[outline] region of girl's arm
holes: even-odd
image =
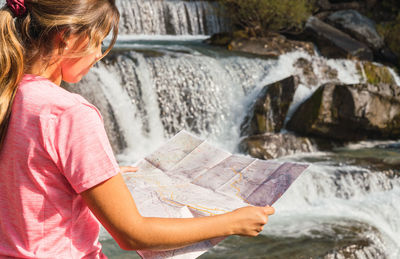
[[[88,190],[81,193],[81,195],[91,210],[117,242],[123,250],[137,250],[141,249],[154,250],[167,250],[174,249],[212,238],[237,234],[235,235],[256,236],[262,230],[268,219],[268,216],[274,213],[273,207],[245,207],[225,214],[214,216],[195,218],[160,218],[142,217],[139,213],[135,203],[121,175],[120,173],[106,181]]]

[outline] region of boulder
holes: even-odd
[[[306,135],[311,135],[345,141],[349,141],[365,139],[396,139],[400,138],[400,89],[397,85],[381,84],[375,85],[367,84],[344,85],[331,83],[327,83],[316,90],[314,94],[302,104],[295,112],[287,124],[287,129]]]
[[[353,57],[357,58],[361,60],[373,60],[373,54],[370,48],[365,44],[354,39],[347,34],[328,24],[315,17],[310,17],[306,23],[305,32],[316,44],[321,54],[329,58],[346,58]]]
[[[307,52],[311,55],[315,55],[313,44],[309,42],[297,41],[288,39],[284,36],[280,34],[270,32],[267,36],[263,37],[248,37],[248,35],[240,31],[232,33],[225,33],[215,34],[210,38],[205,41],[207,43],[211,45],[226,47],[228,50],[261,56],[264,56],[268,58],[277,58],[281,55],[290,52],[298,50],[302,50]]]
[[[310,139],[305,137],[298,137],[294,135],[290,134],[272,133],[267,133],[260,135],[254,135],[246,138],[241,141],[240,146],[241,151],[247,153],[253,157],[266,160],[269,159],[275,159],[284,156],[292,155],[298,153],[304,153],[315,152],[317,149],[314,142]]]
[[[292,102],[299,81],[298,77],[291,76],[275,83],[265,86],[259,94],[249,114],[245,119],[241,126],[241,135],[246,136],[266,133],[267,132],[278,132],[283,128],[285,120],[289,107]]]
[[[376,30],[375,22],[368,18],[362,15],[356,10],[344,10],[332,13],[327,19],[328,23],[345,32],[355,39],[367,44],[371,48],[376,51],[378,51],[384,47],[384,40],[380,36]]]
[[[314,71],[313,65],[311,61],[304,58],[299,58],[293,65],[300,70],[300,72],[302,76],[300,77],[301,81],[305,81],[301,83],[303,83],[306,85],[311,85],[313,86],[318,84],[318,78]]]
[[[364,76],[367,83],[374,84],[381,84],[379,83],[388,84],[396,84],[395,80],[392,74],[389,70],[388,67],[375,64],[371,62],[361,62],[357,64],[357,70],[358,68],[360,74]]]
[[[369,240],[362,240],[355,244],[333,249],[324,255],[323,259],[347,259],[368,258],[386,258],[387,256],[384,249],[378,247]]]
[[[300,78],[300,83],[309,86],[318,86],[320,77],[327,81],[338,81],[338,73],[337,69],[333,68],[326,62],[322,61],[319,59],[313,59],[309,60],[305,58],[300,58],[293,64],[298,70],[298,74]]]

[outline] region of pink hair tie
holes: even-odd
[[[26,7],[24,3],[24,0],[6,0],[7,4],[7,5],[11,10],[13,13],[15,17],[22,17],[26,12]]]

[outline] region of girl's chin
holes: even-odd
[[[63,78],[63,82],[64,81],[68,83],[78,83],[83,77],[85,75],[89,72],[90,68],[89,66],[89,68],[83,71],[79,74],[71,77],[65,78]]]
[[[79,76],[71,78],[63,78],[63,82],[64,81],[68,83],[77,83],[82,79],[83,75],[79,75]]]

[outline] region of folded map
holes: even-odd
[[[234,155],[221,149],[217,148],[205,141],[182,130],[153,153],[137,163],[139,171],[134,173],[128,173],[124,175],[125,181],[136,202],[141,215],[148,217],[188,218],[217,215],[231,211],[241,207],[252,205],[260,206],[271,205],[286,191],[293,182],[308,166],[307,164],[261,160],[240,155]],[[225,238],[216,238],[183,248],[169,251],[137,251],[140,256],[147,259],[164,258],[183,258],[188,259],[198,257]]]

